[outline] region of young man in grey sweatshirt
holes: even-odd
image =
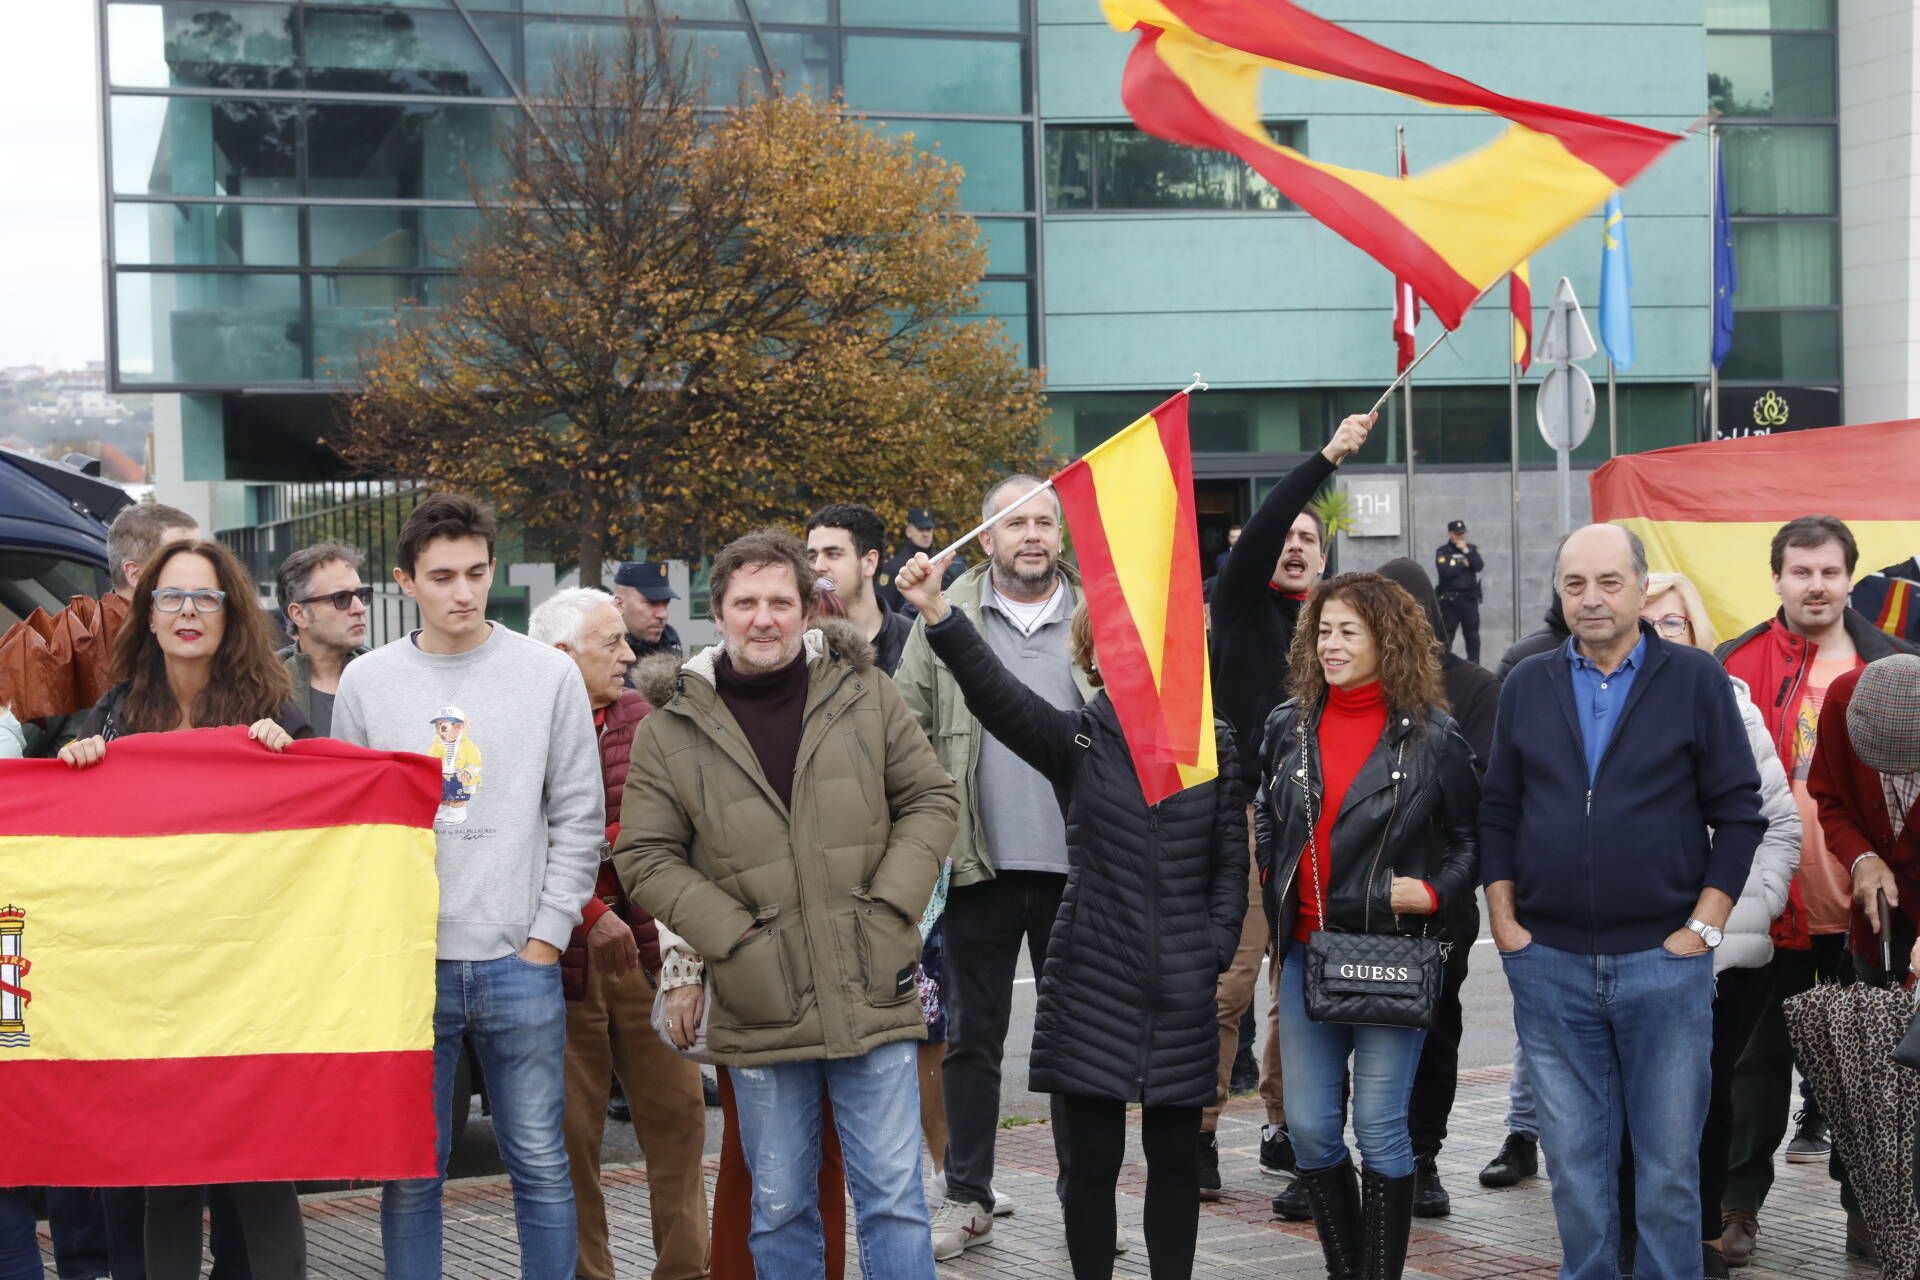
[[[576,1259],[575,1215],[563,1141],[565,1013],[558,962],[594,886],[604,835],[604,797],[589,698],[577,668],[566,655],[485,620],[484,608],[493,577],[495,524],[490,512],[467,498],[439,493],[417,506],[401,530],[395,579],[420,610],[422,628],[357,660],[342,672],[334,713],[334,736],[368,748],[429,753],[442,767],[441,803],[435,822],[440,899],[436,975],[434,1104],[438,1121],[438,1177],[389,1183],[383,1193],[382,1230],[388,1280],[437,1280],[442,1274],[442,1190],[450,1143],[448,1124],[454,1075],[466,1039],[473,1043],[491,1100],[497,1142],[514,1188],[522,1274],[528,1280],[572,1280]]]

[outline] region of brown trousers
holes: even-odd
[[[1252,1000],[1262,961],[1269,951],[1270,931],[1265,912],[1258,868],[1250,853],[1249,906],[1243,923],[1240,943],[1230,967],[1219,977],[1216,994],[1219,1040],[1215,1105],[1202,1112],[1202,1131],[1213,1133],[1226,1100],[1233,1061],[1237,1052],[1240,1022]],[[1268,1123],[1284,1124],[1276,1000],[1278,965],[1269,968],[1269,1000],[1259,1085]],[[1249,845],[1252,841],[1252,810],[1249,806]]]
[[[757,1280],[749,1245],[751,1225],[751,1181],[740,1137],[736,1103],[729,1072],[723,1068],[718,1071],[719,1093],[723,1115],[723,1139],[714,1196],[711,1280]],[[825,1280],[844,1280],[846,1265],[846,1191],[844,1162],[830,1101],[822,1096],[822,1139],[818,1206],[824,1234],[825,1254]]]
[[[702,1164],[705,1135],[705,1112],[699,1068],[670,1049],[651,1028],[654,982],[641,970],[610,979],[589,968],[584,999],[567,1003],[564,1134],[576,1207],[579,1253],[576,1275],[583,1280],[615,1280],[599,1169],[611,1079],[617,1075],[628,1102],[636,1135],[646,1160],[656,1261],[651,1280],[703,1280],[707,1275],[708,1224]]]

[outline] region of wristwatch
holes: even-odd
[[[1690,918],[1687,922],[1686,927],[1700,937],[1709,949],[1716,949],[1723,941],[1724,935],[1721,929],[1705,923],[1695,918]]]

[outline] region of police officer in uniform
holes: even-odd
[[[684,658],[683,644],[668,620],[671,601],[680,597],[670,586],[667,563],[663,561],[623,562],[615,574],[613,592],[627,629],[627,640],[638,660],[655,653],[665,652]],[[627,684],[632,688],[633,667],[628,669]]]
[[[1479,606],[1483,595],[1478,576],[1484,571],[1484,562],[1476,546],[1466,540],[1467,528],[1463,520],[1456,519],[1448,523],[1449,540],[1438,548],[1435,558],[1437,589],[1440,609],[1445,628],[1445,644],[1450,651],[1456,631],[1464,632],[1466,658],[1476,664],[1480,662],[1480,627]]]
[[[917,616],[917,611],[905,601],[893,583],[897,573],[917,553],[933,554],[935,521],[930,509],[916,507],[908,510],[904,542],[879,568],[874,580],[876,595],[884,608]],[[964,556],[956,555],[943,576],[942,588],[950,586],[967,568]]]

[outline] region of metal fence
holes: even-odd
[[[369,644],[379,645],[404,634],[418,624],[417,608],[399,590],[391,575],[401,525],[429,490],[412,481],[349,481],[265,486],[252,490],[260,509],[252,526],[220,531],[219,538],[241,558],[261,587],[263,597],[276,605],[275,580],[279,566],[294,550],[330,540],[361,549],[367,555],[363,578],[376,591],[369,615]]]

